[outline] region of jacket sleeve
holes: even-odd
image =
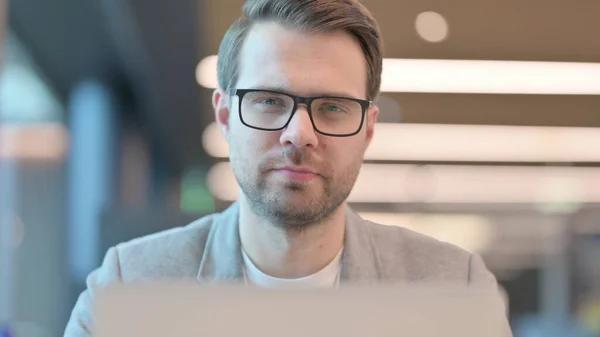
[[[79,296],[66,327],[64,337],[88,337],[92,335],[93,312],[95,294],[98,289],[108,285],[121,282],[121,273],[117,249],[113,247],[109,249],[104,258],[102,265],[91,273],[86,280],[86,290]]]
[[[508,303],[503,299],[495,276],[488,270],[480,256],[472,253],[469,263],[469,274],[468,276],[469,284],[479,287],[489,288],[498,293],[498,300],[506,313],[509,313],[506,309]],[[509,337],[513,337],[508,318],[506,315],[502,317],[504,329],[502,336]]]

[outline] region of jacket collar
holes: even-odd
[[[238,223],[239,215],[239,202],[235,202],[222,213],[215,215],[215,219],[209,232],[200,264],[197,279],[204,283],[216,282],[223,283],[233,283],[243,281],[243,262]],[[371,235],[363,220],[346,204],[346,226],[344,242],[344,250],[342,256],[341,283],[373,283],[381,280],[381,274],[379,268],[380,262]]]
[[[380,281],[381,277],[379,268],[380,262],[374,245],[372,236],[364,220],[346,204],[346,225],[344,241],[344,250],[342,254],[341,283],[352,283],[367,284]]]
[[[221,213],[215,215],[214,221],[211,226],[205,245],[197,277],[198,280],[204,283],[216,282],[223,283],[227,283],[243,281],[243,265],[242,254],[238,223],[239,215],[239,202],[235,202],[229,207]]]

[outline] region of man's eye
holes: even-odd
[[[275,99],[264,99],[263,102],[264,104],[271,105],[281,105],[281,102]]]
[[[334,105],[333,105],[326,105],[321,107],[321,110],[328,112],[338,112],[343,110],[338,106]]]

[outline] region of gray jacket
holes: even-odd
[[[239,203],[236,202],[223,212],[206,216],[184,227],[169,230],[123,243],[109,249],[101,266],[87,277],[87,289],[79,297],[65,331],[65,337],[82,337],[91,335],[92,311],[96,289],[117,282],[129,283],[195,279],[199,282],[235,282],[243,278],[242,272],[243,264],[238,229]],[[341,284],[375,284],[396,282],[425,284],[432,283],[476,285],[486,287],[497,287],[496,279],[488,270],[480,257],[454,246],[399,227],[385,226],[366,221],[348,207],[344,248],[342,257]]]

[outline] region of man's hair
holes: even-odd
[[[326,33],[342,31],[352,35],[360,45],[365,56],[367,71],[366,95],[368,100],[375,100],[379,94],[381,81],[383,47],[378,26],[371,13],[361,4],[356,0],[248,0],[242,10],[242,16],[235,21],[225,35],[221,43],[218,56],[218,81],[221,88],[226,90],[232,88],[238,80],[240,64],[239,57],[245,38],[254,24],[261,22],[275,22],[285,27],[311,33]]]

